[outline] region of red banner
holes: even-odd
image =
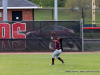
[[[7,23],[0,23],[0,39],[2,39],[2,40],[0,40],[0,50],[3,50],[3,49],[10,50],[10,49],[20,50],[20,49],[25,49],[26,46],[26,43],[25,40],[20,40],[20,39],[25,39],[26,38],[26,35],[23,32],[25,32],[26,31],[26,24],[25,23],[14,23],[14,24],[12,24],[12,27],[11,26],[10,24]],[[17,41],[15,40],[15,41],[12,41],[10,42],[10,39],[19,39],[19,40],[17,40]],[[11,29],[12,28],[12,29]],[[3,39],[4,39],[4,40]]]

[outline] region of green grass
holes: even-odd
[[[81,15],[80,14],[79,15],[77,11],[65,10],[58,10],[58,20],[80,20],[81,19]],[[51,8],[51,10],[49,9],[50,10],[45,9],[41,9],[39,10],[35,10],[34,13],[34,20],[54,20],[54,10],[53,12]]]
[[[66,10],[62,8],[62,11],[60,8],[58,11],[58,20],[80,20],[82,17],[82,10],[67,10],[69,9]],[[48,10],[46,9],[39,9],[34,11],[34,20],[54,20],[54,11],[51,11],[53,10],[48,8]],[[92,22],[91,23],[92,19],[92,10],[85,10],[83,11],[84,15],[83,13],[84,17],[84,23],[87,24],[91,24]],[[99,21],[100,17],[100,12],[99,11],[100,10],[96,11],[96,16],[95,14],[96,18],[95,16],[96,21]],[[100,24],[100,22],[95,22],[98,23]],[[89,21],[91,22],[86,22]],[[52,16],[52,14],[53,14],[53,15]]]
[[[100,72],[91,72],[94,71],[100,71],[100,54],[62,54],[60,55],[62,59],[66,62],[64,66],[59,60],[55,59],[55,64],[54,66],[50,66],[51,62],[51,58],[52,54],[16,54],[14,55],[0,55],[0,75],[100,75]],[[81,71],[92,71],[90,72],[79,72]],[[77,72],[73,72],[74,71],[79,71]],[[67,72],[67,71],[71,71],[71,72]]]

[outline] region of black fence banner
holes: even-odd
[[[51,32],[54,31],[55,33],[55,40],[59,35],[62,39],[62,44],[64,51],[81,51],[82,49],[82,44],[81,40],[82,42],[80,31],[81,31],[80,26],[80,21],[28,21],[16,22],[12,22],[14,21],[10,22],[9,21],[7,22],[1,22],[0,25],[0,51],[9,51],[7,52],[12,51],[10,52],[15,51],[30,51],[28,52],[33,51],[53,51],[55,49],[54,45],[55,44],[51,42]]]

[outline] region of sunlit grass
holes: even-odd
[[[55,59],[55,64],[54,66],[50,66],[51,62],[51,56],[53,55],[49,54],[16,54],[14,55],[0,55],[0,74],[3,75],[100,75],[100,72],[92,72],[95,71],[100,71],[100,67],[99,62],[100,64],[100,54],[61,54],[60,57],[65,61],[65,65],[62,64],[59,60]],[[93,71],[91,72],[85,72],[87,71]],[[86,71],[84,72],[80,72],[81,71]],[[78,72],[74,72],[74,71],[78,71]],[[69,71],[71,72],[66,72]]]

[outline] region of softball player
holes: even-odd
[[[62,50],[61,46],[62,48],[61,44],[62,46],[61,42],[62,44],[60,36],[59,36],[56,41],[54,38],[55,32],[52,32],[51,35],[51,41],[55,43],[55,50],[52,56],[52,64],[50,65],[54,65],[54,60],[56,55],[56,58],[62,62],[64,65],[65,62],[58,56],[61,54]]]

